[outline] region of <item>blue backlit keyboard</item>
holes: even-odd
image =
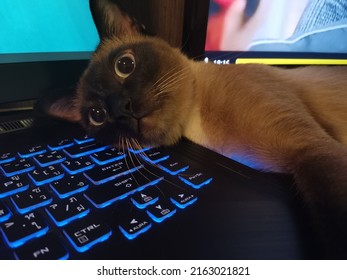
[[[7,250],[14,259],[69,259],[72,254],[82,254],[89,251],[112,238],[117,231],[126,240],[132,240],[148,234],[162,223],[169,222],[170,218],[198,201],[200,188],[210,183],[212,179],[209,175],[190,165],[180,158],[161,148],[137,150],[130,149],[125,151],[99,144],[93,138],[83,137],[79,139],[62,139],[53,144],[32,146],[14,153],[0,153],[0,251]]]

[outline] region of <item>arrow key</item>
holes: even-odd
[[[159,198],[160,194],[160,191],[156,189],[152,188],[148,188],[136,193],[131,196],[131,200],[136,207],[140,209],[143,209],[150,205],[151,205],[157,202]]]
[[[152,224],[149,219],[145,214],[141,213],[136,213],[129,216],[122,221],[118,227],[125,237],[131,240],[135,238],[141,234],[147,231],[151,228]]]
[[[197,197],[192,193],[186,191],[182,191],[175,194],[170,197],[171,202],[181,209],[183,209],[197,201]]]
[[[147,212],[146,210],[147,213],[155,222],[160,223],[166,219],[172,216],[176,213],[176,210],[174,205],[168,201],[160,201],[155,204],[148,207]]]

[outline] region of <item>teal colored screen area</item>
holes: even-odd
[[[9,55],[14,58],[13,54],[30,54],[47,53],[69,53],[68,57],[74,57],[70,54],[76,52],[81,53],[88,53],[93,52],[99,42],[99,38],[89,8],[89,0],[0,0],[0,55]],[[25,60],[25,56],[18,55]]]

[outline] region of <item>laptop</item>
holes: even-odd
[[[230,159],[184,139],[174,147],[139,150],[121,150],[101,144],[89,136],[77,125],[49,119],[37,121],[37,113],[32,109],[37,99],[49,91],[73,89],[99,41],[87,0],[37,0],[34,5],[26,1],[13,0],[2,3],[0,15],[0,129],[0,259],[178,259],[323,259],[311,228],[307,210],[295,195],[292,177],[285,175],[261,173],[251,168],[251,163]],[[262,52],[209,47],[206,27],[228,9],[232,1],[209,1],[186,1],[184,29],[185,45],[183,49],[189,56],[219,63],[235,63],[235,58],[311,58],[313,53],[279,52],[270,48]],[[250,20],[260,4],[255,1],[247,6],[245,17]],[[323,57],[338,61],[345,54],[322,53]],[[72,17],[71,9],[81,11]],[[315,53],[317,59],[321,53]]]

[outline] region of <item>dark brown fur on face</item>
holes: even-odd
[[[310,210],[319,235],[329,258],[347,258],[347,67],[309,67],[293,69],[284,69],[261,65],[238,65],[220,66],[189,60],[176,49],[159,39],[142,36],[134,26],[129,18],[115,6],[111,9],[106,9],[110,3],[106,0],[92,1],[98,14],[114,13],[107,16],[107,30],[121,30],[120,34],[107,32],[79,83],[73,106],[65,107],[54,105],[51,113],[74,121],[79,119],[87,131],[103,141],[117,145],[123,139],[133,139],[143,145],[157,146],[174,144],[183,137],[230,157],[239,157],[251,159],[256,168],[267,171],[290,173],[296,178],[298,193]],[[115,64],[124,53],[134,58],[135,68],[127,77],[115,73]],[[92,110],[100,112],[95,121],[91,116]],[[122,22],[119,17],[125,17],[126,24],[119,26]],[[115,23],[109,19],[117,19]]]
[[[82,122],[87,130],[102,139],[106,139],[117,144],[120,136],[136,138],[142,145],[169,145],[177,142],[182,135],[183,128],[192,100],[187,99],[186,93],[191,89],[191,79],[187,78],[190,70],[187,59],[176,50],[169,47],[165,42],[152,38],[127,37],[123,39],[118,38],[108,39],[101,44],[95,54],[88,68],[81,79],[77,92],[77,99],[79,104]],[[135,55],[136,67],[133,73],[125,79],[118,77],[114,71],[114,60],[125,51],[129,51]],[[108,119],[102,126],[91,126],[88,119],[89,108],[96,106],[105,108],[108,113]]]

